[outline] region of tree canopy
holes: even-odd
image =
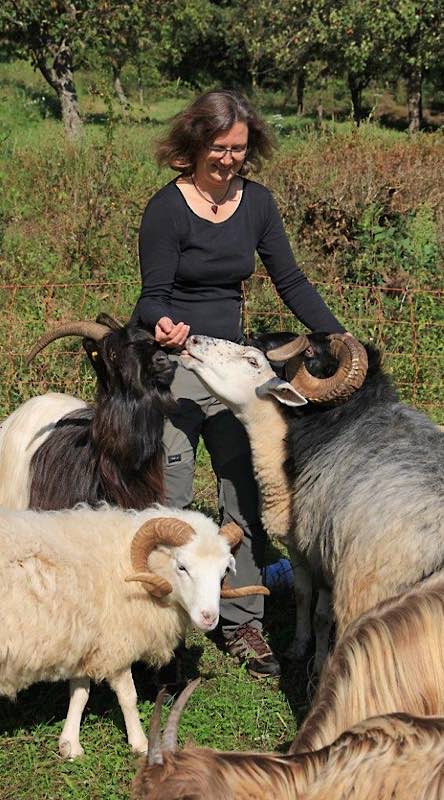
[[[128,102],[121,73],[128,64],[135,68],[142,86],[144,75],[181,79],[197,87],[227,83],[253,89],[263,86],[298,88],[298,105],[302,110],[304,81],[314,66],[324,74],[344,78],[349,86],[355,120],[359,123],[362,117],[362,92],[372,80],[404,79],[407,90],[410,130],[417,130],[421,123],[422,83],[427,75],[440,77],[436,66],[444,57],[444,0],[324,0],[3,0],[0,10],[0,42],[4,55],[28,60],[44,77],[57,94],[67,135],[74,138],[80,135],[82,127],[75,82],[76,73],[80,67],[99,65],[110,77],[122,105],[127,108]]]

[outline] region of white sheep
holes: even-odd
[[[212,520],[195,511],[170,509],[158,505],[144,511],[125,511],[104,504],[96,510],[84,505],[68,511],[41,512],[0,510],[0,584],[2,588],[2,623],[0,635],[0,693],[13,699],[17,692],[36,682],[70,679],[70,702],[67,716],[59,741],[59,750],[63,756],[73,758],[83,753],[79,738],[81,717],[88,698],[90,681],[107,680],[116,693],[125,721],[129,742],[134,751],[146,752],[147,744],[137,711],[137,699],[130,666],[139,659],[157,668],[169,662],[175,648],[183,638],[190,622],[205,632],[214,629],[219,620],[219,596],[237,596],[250,593],[250,588],[221,590],[221,583],[228,570],[234,570],[234,559],[230,551],[242,538],[242,530],[231,522],[220,530]],[[251,587],[251,592],[265,592],[262,587]]]

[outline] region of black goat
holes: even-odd
[[[103,500],[127,508],[143,509],[152,503],[163,499],[163,460],[162,441],[164,416],[175,405],[169,389],[175,369],[166,355],[148,332],[132,324],[122,326],[106,315],[99,315],[96,323],[82,322],[63,325],[40,338],[31,352],[29,360],[53,339],[73,334],[83,336],[83,346],[97,375],[97,397],[94,405],[87,405],[67,395],[47,394],[28,401],[6,420],[0,430],[1,469],[7,471],[8,455],[14,463],[9,462],[10,473],[19,479],[6,499],[1,495],[5,490],[0,487],[0,504],[39,509],[70,508],[80,501],[95,505]]]

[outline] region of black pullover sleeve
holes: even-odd
[[[148,204],[143,215],[139,232],[139,255],[142,283],[142,290],[137,305],[137,316],[144,325],[153,330],[159,319],[164,316],[171,316],[170,301],[180,257],[179,238],[176,229],[176,218],[173,205],[166,202],[159,192]]]
[[[300,321],[309,329],[334,333],[343,333],[345,329],[337,320],[315,288],[308,280],[303,272],[297,265],[284,229],[280,213],[272,196],[269,192],[267,220],[262,238],[257,247],[258,253],[280,296],[285,304]]]

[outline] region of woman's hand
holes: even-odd
[[[177,347],[183,346],[188,336],[191,327],[182,322],[174,324],[170,318],[166,317],[162,317],[158,321],[155,327],[155,339],[160,344],[169,347]]]

